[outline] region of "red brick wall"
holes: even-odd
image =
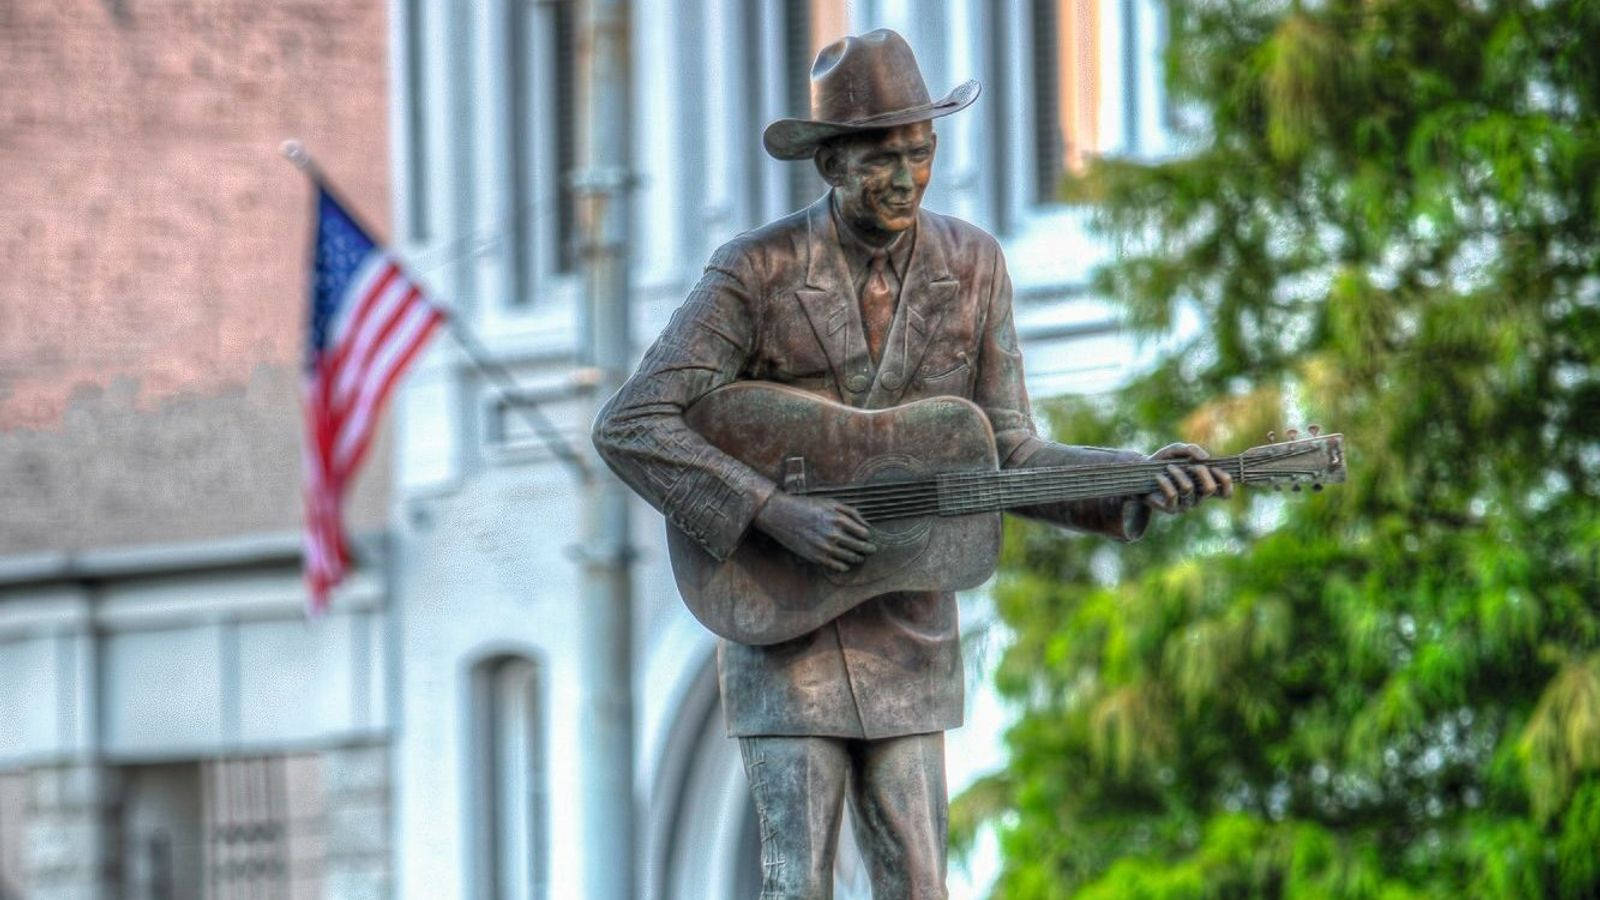
[[[383,227],[388,215],[386,7],[382,0],[9,0],[0,3],[0,495],[0,554],[209,537],[297,527],[297,380],[309,199],[302,177],[276,154],[284,137],[302,137],[365,215]],[[386,447],[376,449],[353,511],[358,528],[382,522]]]

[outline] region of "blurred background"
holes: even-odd
[[[636,343],[655,335],[717,245],[820,194],[814,170],[764,155],[761,126],[807,108],[809,60],[838,35],[888,25],[909,37],[935,96],[970,76],[984,83],[975,107],[938,123],[939,155],[926,203],[997,233],[1015,279],[1017,323],[1042,424],[1071,442],[1153,448],[1180,437],[1232,452],[1311,420],[1348,435],[1352,481],[1315,495],[1252,495],[1156,526],[1129,548],[1013,525],[997,581],[966,599],[969,724],[948,736],[956,897],[1595,896],[1600,890],[1600,540],[1599,146],[1593,4],[1373,0],[1300,4],[1135,0],[634,0],[627,34],[632,163],[630,312]],[[632,517],[632,672],[633,784],[600,784],[583,717],[614,686],[592,669],[585,572],[608,562],[579,551],[588,499],[519,408],[534,405],[582,448],[596,402],[572,184],[580,159],[580,8],[574,0],[266,0],[15,0],[0,5],[0,854],[0,897],[580,897],[617,848],[578,826],[586,796],[631,793],[637,894],[665,898],[750,898],[760,885],[756,825],[738,756],[719,719],[713,641],[676,597],[659,516],[639,503]],[[519,384],[502,393],[447,336],[436,339],[405,380],[346,510],[358,564],[323,617],[307,620],[300,577],[299,402],[312,192],[277,146],[301,138],[329,177]],[[836,896],[869,896],[846,834]]]

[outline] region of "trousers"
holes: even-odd
[[[942,731],[876,740],[799,736],[760,736],[739,738],[759,822],[763,879],[760,900],[831,900],[834,860],[844,798],[848,796],[859,849],[867,862],[874,900],[943,900],[948,897],[945,885],[948,808],[945,779]]]

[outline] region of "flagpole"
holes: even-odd
[[[542,411],[522,394],[515,379],[506,367],[496,361],[454,309],[435,305],[443,316],[450,333],[474,368],[485,377],[502,406],[522,416],[551,453],[569,467],[582,485],[590,483],[594,476],[592,466],[572,446]],[[329,193],[363,230],[375,236],[377,232],[359,218],[355,207],[344,199],[328,180],[313,157],[299,140],[289,139],[280,144],[280,153],[319,188]],[[391,245],[384,246],[398,258],[399,252]]]

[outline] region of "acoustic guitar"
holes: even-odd
[[[985,414],[970,401],[945,395],[886,409],[863,410],[778,384],[751,381],[732,384],[710,392],[686,411],[686,422],[709,442],[772,479],[789,493],[837,499],[855,508],[868,522],[877,551],[846,573],[804,561],[754,527],[726,560],[718,562],[678,529],[668,526],[669,550],[678,587],[691,612],[714,633],[739,643],[759,645],[781,642],[810,632],[872,597],[893,591],[951,591],[977,587],[993,574],[1001,545],[1001,510],[1050,502],[1143,495],[1159,489],[1155,479],[1171,461],[1147,461],[998,470],[993,432]],[[1342,435],[1312,435],[1255,447],[1238,455],[1208,459],[1205,464],[1228,471],[1236,485],[1312,486],[1345,480]]]

